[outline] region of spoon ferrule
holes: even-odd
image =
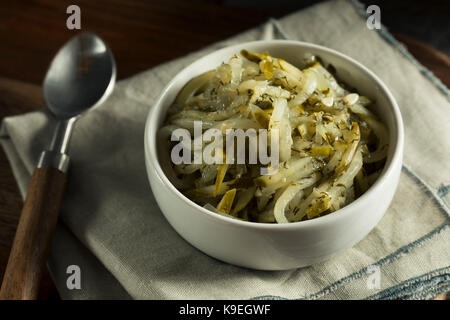
[[[37,167],[38,168],[48,167],[55,168],[64,173],[66,173],[68,169],[70,161],[70,157],[66,154],[64,154],[49,150],[44,150],[41,154],[38,162]]]

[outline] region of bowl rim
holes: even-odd
[[[225,47],[202,56],[185,67],[174,76],[164,88],[151,108],[146,119],[144,138],[145,158],[147,174],[156,176],[167,190],[186,204],[207,217],[220,223],[255,229],[271,229],[278,230],[307,228],[332,223],[338,219],[343,219],[354,212],[354,208],[363,204],[370,197],[382,191],[383,186],[388,180],[393,178],[395,168],[398,163],[402,164],[404,143],[404,129],[400,109],[393,95],[381,79],[372,71],[354,59],[333,49],[311,43],[293,40],[256,40],[237,44]],[[159,127],[157,121],[161,108],[162,102],[170,89],[178,80],[181,75],[201,60],[206,59],[222,51],[237,50],[245,46],[260,45],[263,44],[269,45],[284,44],[323,51],[342,59],[360,69],[362,73],[376,83],[389,102],[389,107],[394,119],[394,132],[389,134],[389,141],[395,148],[392,156],[385,165],[380,175],[369,189],[356,199],[344,207],[330,214],[309,220],[282,224],[274,223],[264,223],[239,220],[212,212],[195,203],[184,195],[172,184],[163,171],[157,157],[156,137]],[[396,140],[391,141],[395,135]],[[147,166],[151,165],[152,171]]]

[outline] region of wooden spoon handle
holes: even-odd
[[[15,236],[4,277],[0,293],[0,299],[23,299],[28,300],[37,298],[41,276],[46,265],[46,260],[57,221],[64,193],[66,181],[66,174],[54,168],[48,167],[42,167],[35,170],[30,181],[27,195]]]

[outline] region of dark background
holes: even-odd
[[[65,22],[68,16],[65,11],[69,4],[78,4],[81,9],[82,30],[94,31],[107,40],[120,64],[118,68],[118,79],[126,77],[214,42],[255,26],[271,17],[279,17],[322,1],[300,0],[129,0],[85,0],[79,1],[69,0],[16,0],[0,2],[0,76],[38,84],[41,83],[51,59],[60,46],[76,32],[65,28]],[[417,1],[388,1],[362,0],[366,5],[377,4],[381,10],[381,22],[392,32],[408,36],[428,44],[450,56],[450,1],[437,0]]]
[[[419,1],[392,1],[360,0],[366,7],[373,4],[379,6],[381,10],[381,22],[392,32],[401,33],[412,37],[422,41],[440,50],[450,56],[450,1],[439,1],[435,0]],[[262,10],[283,10],[290,11],[297,10],[322,1],[301,0],[224,0],[216,2],[232,6],[260,8]]]

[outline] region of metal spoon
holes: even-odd
[[[66,180],[66,174],[69,163],[68,148],[71,135],[75,122],[81,115],[102,103],[111,93],[115,83],[116,73],[116,65],[111,51],[99,36],[91,33],[81,33],[70,40],[61,48],[53,60],[47,73],[43,85],[44,97],[49,109],[58,121],[49,149],[42,152],[37,166],[30,180],[26,199],[23,208],[0,291],[0,299],[36,299],[40,282],[62,201]]]

